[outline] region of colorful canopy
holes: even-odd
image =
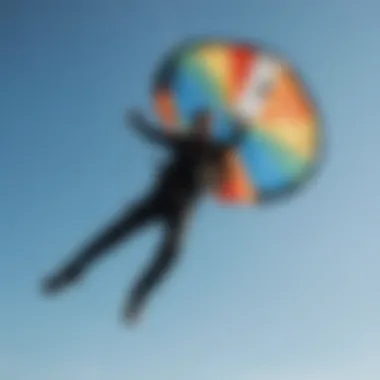
[[[249,132],[239,150],[229,158],[228,180],[220,186],[218,196],[222,201],[232,203],[260,203],[277,198],[299,187],[312,174],[318,160],[319,152],[320,129],[317,111],[302,82],[288,63],[259,47],[239,42],[199,41],[185,44],[174,50],[160,65],[156,74],[153,90],[153,95],[156,111],[160,119],[167,128],[180,127],[185,133],[195,112],[201,108],[208,108],[214,114],[213,139],[228,139],[234,125],[233,120],[243,121]]]

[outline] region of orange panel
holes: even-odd
[[[297,120],[300,124],[309,122],[315,113],[311,104],[299,83],[289,70],[286,70],[279,76],[278,81],[270,98],[265,104],[262,113],[258,116],[259,121],[272,123],[270,122],[281,119],[283,121],[292,121]]]
[[[164,123],[166,127],[175,127],[179,122],[178,117],[175,106],[174,100],[169,89],[164,91],[160,91],[155,94],[155,110],[161,119]]]
[[[227,177],[220,188],[219,192],[219,196],[224,200],[228,202],[239,200],[239,203],[251,203],[255,199],[257,195],[248,179],[239,157],[235,153],[231,153],[226,159],[226,165]]]

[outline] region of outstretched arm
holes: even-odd
[[[163,127],[159,125],[155,125],[151,122],[146,119],[142,114],[136,111],[134,111],[129,114],[129,121],[132,127],[144,137],[152,142],[167,146],[173,147],[177,145],[179,138],[175,136],[170,136],[162,131]]]

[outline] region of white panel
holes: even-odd
[[[279,74],[281,68],[280,63],[271,57],[263,55],[259,57],[258,61],[253,64],[246,84],[237,100],[235,107],[236,112],[238,117],[245,119],[252,120],[259,114],[265,102],[270,95],[271,90]]]

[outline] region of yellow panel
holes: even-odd
[[[222,98],[226,104],[228,103],[232,88],[232,79],[233,81],[231,70],[231,53],[229,49],[222,45],[215,44],[202,49],[196,54],[196,59],[200,61],[202,65],[207,71],[207,75],[214,79],[212,81],[218,85],[218,90],[221,91]]]
[[[314,157],[317,152],[317,134],[316,123],[312,120],[306,123],[289,122],[285,120],[283,121],[278,121],[271,125],[268,123],[258,123],[256,126],[257,129],[261,130],[271,136],[272,139],[279,142],[279,144],[290,148],[293,152],[306,159],[310,159]]]

